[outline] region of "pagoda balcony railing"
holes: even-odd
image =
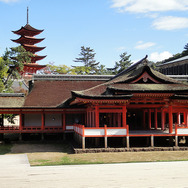
[[[106,125],[103,127],[86,127],[83,125],[74,125],[73,128],[74,128],[74,132],[83,137],[122,137],[129,136],[129,128],[127,124],[125,127],[107,127]]]

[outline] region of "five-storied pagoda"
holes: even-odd
[[[13,40],[12,41],[17,43],[24,47],[26,51],[28,51],[32,53],[33,55],[31,58],[31,63],[24,63],[24,67],[22,72],[21,73],[22,75],[27,77],[31,76],[37,72],[38,70],[42,69],[47,66],[45,65],[40,65],[37,63],[35,63],[39,60],[41,60],[47,56],[40,56],[35,53],[38,52],[44,49],[46,47],[39,47],[34,44],[36,44],[44,40],[44,38],[35,38],[35,36],[43,32],[43,30],[40,30],[36,29],[29,25],[28,12],[28,7],[27,10],[27,24],[23,27],[16,31],[14,31],[12,32],[20,36],[20,38]]]

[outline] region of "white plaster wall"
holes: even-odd
[[[60,114],[45,114],[45,126],[62,126],[62,115]]]
[[[24,125],[25,127],[30,126],[34,127],[37,126],[41,126],[42,124],[42,119],[41,114],[24,114]]]

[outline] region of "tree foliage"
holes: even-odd
[[[98,64],[99,66],[99,62],[96,62],[95,58],[96,52],[95,54],[94,50],[89,47],[87,47],[81,46],[81,51],[79,55],[81,57],[75,58],[74,62],[84,63],[83,64],[83,66],[72,66],[75,68],[75,72],[78,74],[97,74],[98,68],[99,70]]]
[[[11,88],[12,85],[15,78],[16,79],[20,77],[20,76],[19,72],[23,70],[23,63],[30,63],[32,54],[31,53],[26,51],[22,46],[18,46],[18,47],[11,48],[8,50],[7,48],[2,58],[0,58],[0,92],[4,92],[6,93],[13,92],[13,90]]]
[[[39,74],[75,74],[74,70],[70,67],[66,65],[54,65],[54,62],[47,64],[47,66],[39,72],[41,73]]]
[[[188,51],[188,42],[184,47],[185,51]]]
[[[115,62],[115,66],[113,71],[115,75],[116,74],[117,74],[123,71],[129,67],[129,65],[130,67],[132,63],[130,59],[131,55],[127,55],[127,52],[123,52],[125,53],[120,54],[120,60],[117,62]]]
[[[95,54],[94,50],[89,47],[87,47],[81,46],[81,51],[79,55],[79,57],[75,58],[74,62],[82,63],[84,65],[80,66],[75,66],[69,67],[65,65],[54,65],[54,63],[53,62],[48,64],[41,72],[40,70],[40,74],[62,74],[89,75],[110,75],[117,74],[122,71],[129,67],[132,63],[130,59],[131,55],[128,55],[127,52],[120,54],[120,59],[117,63],[116,61],[115,64],[114,68],[106,68],[106,66],[101,64],[98,62],[96,62],[95,58],[96,52]]]

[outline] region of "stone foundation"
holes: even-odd
[[[146,147],[142,148],[105,148],[107,149],[103,148],[89,148],[83,149],[73,148],[75,154],[86,153],[91,153],[108,152],[140,152],[157,151],[183,151],[188,150],[188,147]]]

